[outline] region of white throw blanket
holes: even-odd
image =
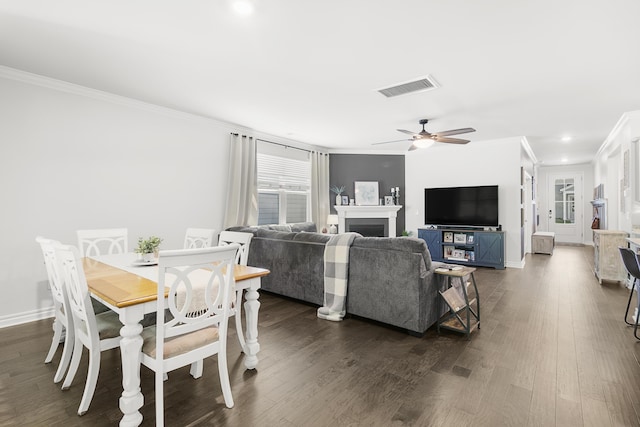
[[[324,257],[324,305],[318,309],[317,316],[322,319],[334,321],[341,321],[344,317],[346,313],[346,302],[348,281],[349,263],[349,255],[350,247],[355,237],[360,236],[358,233],[345,233],[332,236],[325,246]]]

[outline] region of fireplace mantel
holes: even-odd
[[[388,218],[388,225],[389,237],[396,237],[396,224],[397,212],[403,207],[400,205],[386,205],[368,206],[336,205],[334,207],[338,213],[339,220],[338,229],[338,233],[344,233],[346,229],[346,218]]]

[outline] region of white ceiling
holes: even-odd
[[[245,17],[233,14],[227,0],[0,0],[0,64],[34,73],[176,109],[231,122],[269,134],[331,148],[404,150],[411,144],[404,142],[372,147],[372,143],[402,139],[398,128],[419,131],[419,119],[430,118],[427,130],[432,132],[464,127],[474,127],[478,132],[459,136],[478,144],[491,139],[525,135],[540,163],[552,164],[589,162],[623,113],[640,108],[640,23],[640,0],[484,0],[320,0],[255,0],[255,13]],[[431,74],[443,86],[436,90],[392,98],[384,97],[375,90]],[[574,137],[569,143],[560,142],[565,135]]]

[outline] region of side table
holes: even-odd
[[[470,339],[470,333],[477,328],[480,329],[480,300],[474,275],[476,269],[472,267],[460,266],[446,266],[435,269],[436,274],[446,277],[444,289],[439,290],[440,297],[438,307],[440,314],[442,311],[442,302],[444,302],[449,309],[449,313],[438,320],[437,325],[437,330],[439,334],[441,328],[464,333],[467,335],[467,339]],[[474,294],[470,300],[468,290],[469,283],[473,285],[473,290]],[[470,278],[470,282],[464,280],[468,275]]]

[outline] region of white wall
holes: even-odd
[[[594,186],[604,183],[604,196],[607,200],[607,228],[613,230],[621,230],[629,232],[640,227],[640,150],[637,142],[640,138],[640,111],[631,111],[623,114],[598,151],[593,165],[594,175]],[[625,180],[625,168],[627,175],[628,186],[621,185]],[[625,152],[628,157],[628,164],[625,166]]]
[[[417,229],[424,224],[424,189],[428,187],[440,187],[482,185],[499,185],[499,220],[505,233],[506,247],[505,259],[507,267],[522,267],[520,228],[520,178],[521,156],[521,137],[496,140],[475,142],[460,146],[449,144],[436,144],[428,149],[412,151],[406,155],[406,228],[417,234]]]
[[[1,199],[0,288],[4,291],[0,303],[0,326],[51,316],[52,303],[40,250],[34,239],[39,235],[76,245],[76,228],[129,227],[129,248],[134,249],[138,236],[158,235],[164,239],[162,248],[182,247],[185,229],[189,226],[222,229],[228,170],[229,132],[243,129],[214,120],[186,114],[31,75],[16,73],[6,75],[0,72],[0,193]]]

